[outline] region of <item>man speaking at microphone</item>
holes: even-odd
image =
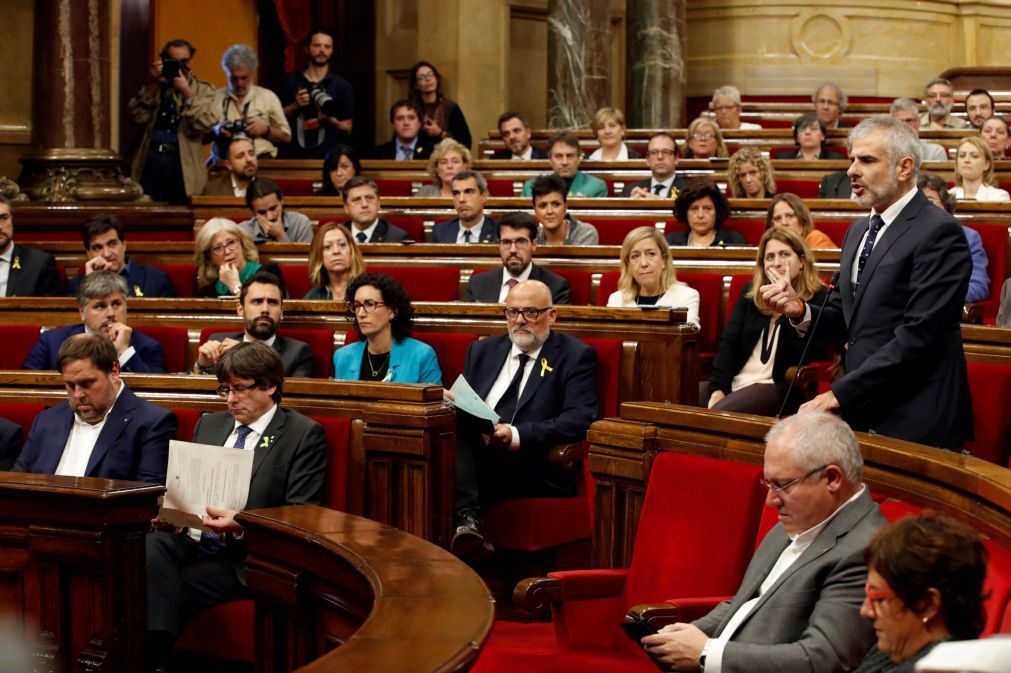
[[[831,292],[824,307],[803,302],[784,280],[761,287],[762,296],[770,308],[790,318],[799,332],[817,328],[844,341],[844,373],[830,388],[800,408],[836,411],[855,429],[953,450],[972,437],[972,412],[966,365],[960,334],[960,320],[972,264],[967,242],[955,218],[935,206],[916,188],[920,159],[919,140],[908,126],[890,117],[871,117],[861,122],[848,136],[851,164],[848,172],[854,201],[871,209],[870,215],[849,227],[842,247],[838,287]]]

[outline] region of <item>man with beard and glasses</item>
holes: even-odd
[[[194,373],[213,374],[220,357],[238,343],[258,341],[272,347],[281,358],[285,377],[312,377],[313,352],[307,343],[277,335],[278,327],[283,317],[283,288],[277,276],[268,272],[258,271],[243,283],[240,291],[237,312],[244,322],[244,332],[212,334],[206,342],[200,346],[197,361],[194,366]]]
[[[850,176],[853,201],[871,209],[870,216],[851,225],[842,246],[838,287],[831,291],[825,307],[801,301],[788,281],[782,280],[759,288],[768,307],[792,319],[798,331],[817,328],[844,340],[844,374],[826,391],[800,408],[838,412],[855,429],[953,450],[972,437],[972,411],[965,358],[960,333],[960,319],[973,265],[967,240],[958,222],[949,213],[933,205],[917,187],[921,150],[916,133],[900,120],[884,116],[865,119],[849,133]]]
[[[136,373],[162,373],[166,371],[163,349],[159,342],[134,330],[127,323],[127,307],[128,287],[125,278],[116,272],[104,270],[91,273],[82,280],[76,292],[82,322],[44,331],[22,365],[22,369],[33,370],[57,370],[59,352],[63,343],[70,337],[84,333],[104,335],[111,340],[116,351],[120,371]]]
[[[549,461],[549,451],[559,444],[580,442],[597,416],[596,375],[597,352],[577,338],[551,331],[557,316],[548,286],[533,279],[516,284],[509,292],[504,310],[508,333],[474,342],[468,349],[463,375],[477,393],[501,418],[495,425],[460,412],[458,418],[456,532],[452,541],[452,552],[463,558],[492,551],[481,533],[481,513],[503,500],[534,497],[566,497],[576,494],[576,476]]]
[[[328,30],[314,29],[307,38],[306,52],[308,57],[308,67],[304,70],[295,70],[285,76],[280,93],[281,101],[293,132],[293,142],[282,146],[280,152],[282,158],[323,158],[339,142],[347,143],[352,130],[354,101],[352,87],[346,80],[331,70],[331,60],[334,48],[334,37]]]
[[[965,118],[951,116],[951,110],[954,102],[953,89],[951,82],[943,78],[937,78],[928,83],[925,89],[925,98],[924,103],[927,107],[927,111],[920,118],[920,128],[939,129],[967,129],[971,126]]]
[[[490,158],[495,159],[525,160],[538,159],[548,159],[547,153],[540,149],[535,147],[530,144],[532,132],[530,127],[526,120],[519,112],[507,111],[498,118],[498,127],[506,148],[494,152]]]

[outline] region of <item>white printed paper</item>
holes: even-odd
[[[202,518],[208,506],[240,511],[245,507],[248,497],[254,455],[255,451],[171,440],[169,444],[169,455],[166,482],[167,488],[159,518],[182,527],[202,528]]]
[[[461,373],[450,390],[453,395],[453,405],[457,408],[481,419],[485,419],[495,423],[500,422],[500,416],[481,398],[477,394]]]

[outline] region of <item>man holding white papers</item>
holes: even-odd
[[[502,501],[530,497],[564,497],[576,494],[575,477],[548,461],[549,450],[560,444],[582,441],[590,424],[597,418],[596,373],[597,353],[579,339],[550,330],[557,317],[548,286],[534,279],[515,284],[506,298],[505,311],[508,333],[473,343],[468,350],[463,374],[474,390],[501,418],[496,424],[459,412],[458,419],[457,486],[456,512],[458,526],[452,542],[452,551],[460,557],[489,550],[480,529],[481,512]]]
[[[273,349],[259,341],[235,344],[217,361],[218,394],[227,399],[228,411],[203,415],[194,431],[193,442],[255,451],[246,510],[307,503],[321,503],[327,459],[323,429],[318,423],[296,412],[280,407],[284,379],[281,359]],[[150,534],[147,541],[148,595],[148,629],[153,671],[165,671],[176,639],[192,616],[214,605],[250,596],[245,584],[245,553],[242,541],[243,529],[235,520],[236,511],[207,507],[203,535],[157,531]]]

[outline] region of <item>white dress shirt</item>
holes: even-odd
[[[111,411],[123,390],[125,386],[121,381],[115,399],[103,418],[97,424],[91,424],[83,420],[78,414],[74,412],[74,419],[68,439],[55,472],[58,475],[81,477],[85,475],[90,458],[98,438]]]
[[[479,243],[484,217],[483,212],[482,215],[475,225],[467,227],[461,219],[458,219],[458,232],[456,242],[458,244]],[[463,234],[466,232],[470,232],[470,240],[468,241]]]
[[[375,221],[365,229],[358,229],[356,224],[352,224],[351,228],[352,234],[355,238],[356,243],[369,242],[379,222],[378,216]],[[364,241],[359,241],[358,236],[359,233],[364,233],[365,237]]]
[[[267,427],[273,418],[278,408],[275,403],[271,408],[252,423],[247,426],[252,430],[246,437],[244,443],[243,450],[252,450],[256,448]],[[242,423],[235,421],[232,433],[228,437],[223,445],[226,447],[234,447],[238,436],[238,430]],[[268,437],[268,442],[272,440]]]
[[[529,144],[526,149],[522,155],[518,155],[514,154],[511,155],[511,160],[520,160],[524,161],[533,159],[532,158],[533,147]]]
[[[515,279],[517,283],[525,281],[529,279],[532,269],[532,262],[517,276],[512,276],[508,270],[503,266],[503,276],[498,303],[505,303],[510,288],[507,282],[511,279]]]
[[[486,403],[493,409],[503,397],[519,367],[519,355],[523,352],[513,343],[509,355],[485,399]],[[520,399],[533,370],[542,347],[541,345],[535,350],[528,353],[529,359],[526,364],[525,369],[517,395],[517,406]],[[508,426],[512,432],[511,448],[515,449],[520,447],[520,437],[518,429],[510,423],[513,419],[502,419],[502,423]]]

